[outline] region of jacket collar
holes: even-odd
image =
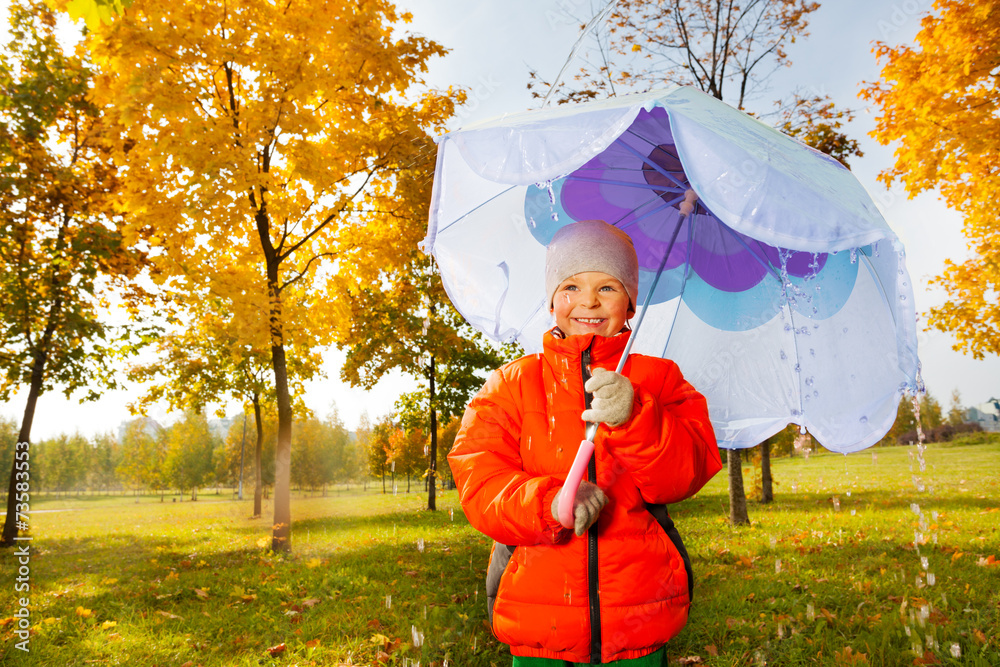
[[[568,358],[573,364],[573,373],[579,373],[579,362],[585,350],[590,349],[591,365],[616,365],[632,331],[625,331],[612,337],[605,337],[594,334],[563,336],[561,331],[555,328],[544,334],[543,343],[546,358],[558,369],[563,365],[554,363],[556,357]]]

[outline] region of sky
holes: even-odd
[[[967,254],[959,215],[949,210],[932,192],[910,201],[898,185],[890,192],[875,178],[892,164],[892,147],[881,147],[867,135],[873,128],[875,115],[857,95],[863,81],[876,81],[879,69],[871,49],[875,40],[894,44],[911,42],[919,27],[919,18],[929,10],[932,0],[827,0],[810,18],[809,37],[799,39],[787,49],[793,66],[774,73],[760,99],[762,104],[798,89],[829,95],[840,106],[860,111],[846,131],[861,143],[865,156],[851,160],[852,170],[871,195],[906,248],[908,269],[914,284],[917,313],[944,302],[943,291],[930,289],[927,281],[941,272],[946,257],[960,262]],[[435,40],[451,50],[447,56],[433,61],[425,81],[433,87],[461,86],[468,90],[469,103],[459,112],[453,127],[537,106],[526,89],[529,69],[537,70],[543,79],[552,80],[559,73],[580,33],[580,23],[591,15],[591,0],[508,0],[502,3],[483,0],[399,0],[398,7],[414,14],[409,30]],[[918,342],[924,380],[928,389],[947,410],[953,390],[959,389],[963,405],[974,405],[1000,395],[1000,359],[993,357],[980,361],[952,350],[952,335],[936,331],[920,331]],[[414,389],[413,382],[397,374],[382,380],[371,392],[352,388],[338,380],[343,354],[333,349],[324,356],[327,378],[307,384],[305,403],[322,417],[335,405],[347,428],[354,429],[363,411],[373,419],[390,412],[398,394]],[[36,440],[76,431],[86,436],[113,430],[130,415],[125,404],[136,395],[136,387],[125,391],[110,392],[96,402],[82,405],[55,392],[39,399],[32,436]],[[22,392],[6,405],[0,405],[0,415],[20,421],[26,395]],[[155,408],[149,415],[165,424],[174,419],[162,408]],[[226,406],[230,417],[240,410],[236,405]]]

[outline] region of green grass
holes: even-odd
[[[33,498],[32,510],[71,510],[33,514],[32,523],[30,654],[16,650],[12,623],[0,628],[0,664],[69,665],[370,665],[381,657],[386,664],[467,667],[511,664],[506,648],[495,641],[486,627],[482,580],[491,542],[469,527],[453,491],[440,493],[437,512],[424,511],[422,494],[381,495],[380,488],[293,499],[294,554],[277,558],[257,543],[269,535],[268,519],[248,519],[252,503],[202,492],[199,502],[123,497]],[[671,509],[691,553],[698,584],[689,625],[668,647],[671,659],[698,655],[709,665],[913,665],[913,641],[933,645],[925,664],[1000,665],[1000,565],[979,565],[1000,556],[1000,443],[995,437],[982,444],[932,445],[925,454],[927,469],[922,474],[913,448],[880,448],[845,457],[831,454],[773,461],[776,501],[768,507],[751,503],[751,527],[729,527],[726,479],[720,474],[700,495]],[[12,576],[0,579],[0,617],[16,609]],[[0,554],[0,567],[7,576],[17,568],[11,551]],[[422,646],[414,646],[413,628],[424,635]],[[273,656],[266,649],[283,644],[286,650]],[[959,645],[961,658],[951,658],[951,644]],[[915,531],[927,542],[915,549]],[[917,475],[926,490],[918,491],[912,476]]]

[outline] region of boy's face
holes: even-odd
[[[559,286],[554,294],[552,313],[560,330],[567,336],[594,333],[607,337],[613,336],[619,333],[629,316],[629,297],[621,282],[609,275],[602,272],[583,272],[564,280]]]

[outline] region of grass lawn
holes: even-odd
[[[263,520],[248,520],[252,504],[203,491],[198,502],[160,502],[159,497],[32,498],[30,576],[30,654],[16,649],[16,599],[14,575],[19,565],[11,549],[0,553],[0,638],[0,664],[185,666],[208,665],[408,665],[470,667],[511,664],[505,647],[495,642],[486,626],[483,578],[491,542],[469,527],[453,491],[439,493],[437,512],[424,511],[422,494],[382,495],[380,487],[292,498],[294,555],[278,558],[267,551],[270,505]],[[914,447],[880,448],[845,457],[833,454],[773,461],[776,501],[768,507],[751,503],[752,527],[729,527],[725,476],[721,473],[699,496],[670,508],[692,555],[697,584],[689,626],[668,646],[672,664],[745,665],[1000,665],[1000,560],[1000,437],[982,444],[930,445],[923,473]]]

